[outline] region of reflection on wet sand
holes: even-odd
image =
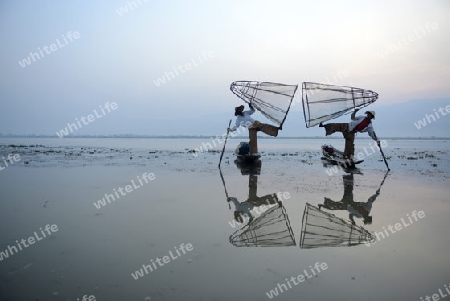
[[[343,175],[344,194],[341,200],[337,202],[330,199],[331,198],[324,197],[324,204],[318,205],[319,209],[324,208],[330,210],[347,210],[349,213],[349,218],[351,222],[355,225],[354,217],[362,219],[364,224],[372,224],[372,216],[369,215],[372,208],[373,203],[380,194],[380,190],[386,179],[388,175],[388,171],[384,177],[379,187],[373,195],[365,202],[355,202],[353,193],[354,185],[354,179],[353,174],[347,175]]]
[[[360,226],[355,225],[332,214],[325,212],[314,206],[308,203],[307,202],[302,221],[302,227],[300,239],[300,248],[304,249],[308,249],[324,247],[330,247],[355,246],[372,240],[372,235],[366,230]]]
[[[353,194],[354,183],[353,174],[343,176],[344,194],[340,202],[336,202],[326,197],[324,203],[316,207],[308,203],[306,205],[302,221],[302,227],[300,239],[300,248],[305,249],[324,247],[332,247],[353,246],[368,242],[373,239],[373,235],[361,226],[356,225],[354,218],[362,218],[365,224],[372,224],[372,218],[369,214],[372,208],[372,204],[380,194],[381,188],[387,177],[388,173],[386,173],[379,187],[374,194],[369,198],[367,202],[355,202]],[[321,210],[322,207],[329,210],[348,210],[350,221],[347,221],[332,214]]]
[[[296,244],[292,229],[290,225],[288,217],[280,199],[284,197],[281,194],[273,193],[262,196],[257,196],[257,188],[258,176],[260,172],[261,163],[257,164],[236,164],[243,175],[248,174],[249,180],[248,185],[249,191],[247,200],[240,202],[234,197],[229,197],[223,176],[221,175],[225,190],[228,202],[234,204],[234,219],[238,225],[246,223],[246,225],[232,234],[229,239],[234,246],[241,247],[253,247],[257,246],[261,247],[278,246],[295,246]]]

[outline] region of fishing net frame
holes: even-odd
[[[348,113],[352,110],[365,107],[376,101],[378,97],[378,93],[369,90],[347,86],[340,86],[325,84],[310,82],[302,82],[302,99],[303,109],[306,126],[307,128],[312,127],[320,123],[328,120],[337,118]],[[340,106],[330,106],[330,104],[335,104],[337,103],[342,103],[342,108],[337,108]],[[323,112],[321,113],[313,112],[314,108],[317,112]],[[318,110],[315,108],[319,106]],[[313,110],[313,105],[315,105]]]
[[[245,102],[252,105],[257,110],[274,123],[281,127],[285,121],[293,100],[295,94],[298,88],[298,85],[292,85],[270,82],[246,81],[235,81],[230,85],[230,89],[234,94]]]

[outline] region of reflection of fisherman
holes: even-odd
[[[249,175],[249,195],[248,200],[243,202],[239,202],[236,198],[232,197],[228,197],[227,201],[231,202],[235,205],[234,217],[237,222],[242,223],[246,220],[252,221],[253,219],[269,209],[269,205],[278,204],[278,196],[274,193],[259,197],[256,195],[257,191],[257,176],[253,175]],[[252,211],[256,212],[256,216],[253,216]]]
[[[354,202],[353,193],[353,184],[354,186],[353,174],[349,175],[343,175],[344,190],[344,194],[341,201],[337,202],[325,197],[324,205],[319,204],[319,209],[323,207],[329,210],[347,210],[349,214],[350,221],[355,225],[354,217],[363,219],[364,224],[372,224],[372,216],[369,215],[372,207],[372,204],[380,194],[380,187],[376,192],[376,193],[369,198],[367,202]]]
[[[356,112],[360,109],[356,109],[351,115],[351,123],[331,123],[324,125],[320,122],[319,127],[324,127],[326,131],[326,136],[330,135],[336,132],[342,132],[345,139],[345,149],[343,155],[344,159],[351,159],[355,161],[353,157],[354,155],[354,143],[355,133],[360,132],[367,132],[372,139],[376,141],[380,148],[380,142],[377,137],[373,128],[372,123],[372,119],[375,119],[375,111],[365,111],[366,116],[361,116],[355,117]]]
[[[271,125],[262,123],[250,117],[255,111],[251,104],[249,104],[250,111],[244,111],[244,105],[238,106],[240,107],[235,107],[235,116],[237,116],[235,126],[227,130],[231,131],[235,131],[239,126],[247,127],[249,131],[249,151],[251,155],[258,155],[257,138],[257,132],[261,131],[268,135],[275,137],[278,135],[278,130],[281,129]]]

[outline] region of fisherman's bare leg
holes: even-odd
[[[347,204],[345,204],[342,202],[336,202],[326,197],[324,199],[324,203],[322,206],[329,210],[346,210],[347,208]]]
[[[345,138],[345,147],[343,155],[344,159],[351,158],[354,154],[354,139],[355,135],[354,132],[349,132],[348,129],[348,123],[332,123],[324,125],[326,132],[326,136],[330,135],[336,132],[340,132],[342,133],[344,138]]]
[[[278,128],[274,126],[268,124],[264,124],[258,121],[256,121],[248,128],[249,130],[249,135],[250,141],[249,145],[250,151],[251,154],[256,153],[258,153],[257,140],[257,131],[261,131],[268,135],[275,137],[278,135]]]
[[[348,123],[331,123],[324,125],[326,132],[326,136],[330,135],[336,132],[341,132],[343,133],[348,132]]]
[[[277,137],[278,135],[278,130],[280,130],[276,127],[268,124],[261,124],[260,128],[260,132],[261,131],[270,136]]]
[[[345,142],[345,147],[343,155],[344,159],[351,158],[354,156],[354,142],[355,134],[352,132],[348,132],[344,134]]]
[[[341,201],[342,202],[346,204],[355,202],[354,201],[353,194],[354,183],[353,174],[349,174],[351,175],[343,175],[344,193],[343,197]]]
[[[254,128],[249,128],[249,150],[250,154],[258,153],[257,138],[257,132],[258,130]]]
[[[276,193],[271,193],[273,194],[269,194],[259,197],[255,196],[255,198],[249,198],[248,202],[255,206],[268,205],[273,205],[279,203],[279,201],[278,197]]]
[[[250,175],[249,178],[249,198],[248,196],[249,201],[254,200],[252,199],[257,199],[257,186],[258,176],[254,175]]]
[[[256,121],[248,128],[251,129],[256,129],[259,131],[261,131],[266,134],[270,136],[277,137],[278,133],[278,127],[273,126],[269,124],[265,124],[258,121]]]

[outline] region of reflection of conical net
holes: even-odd
[[[307,203],[305,209],[302,222],[302,228],[300,240],[300,248],[307,249],[322,247],[331,247],[352,246],[368,242],[372,240],[372,236],[368,231],[361,227],[350,223],[329,213],[322,211],[315,207]]]
[[[295,240],[289,220],[284,208],[280,202],[279,204],[272,207],[251,222],[243,228],[237,231],[230,236],[230,241],[234,246],[241,247],[252,247],[257,246],[261,247],[284,246],[292,246],[296,245]]]

